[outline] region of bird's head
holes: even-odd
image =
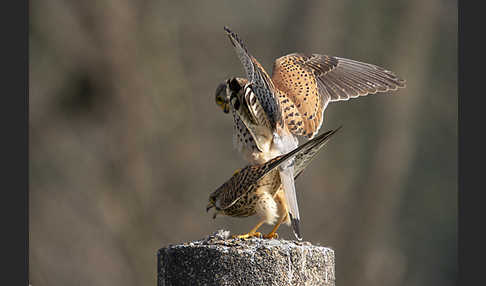
[[[215,101],[218,106],[222,109],[224,113],[228,113],[231,106],[238,106],[238,97],[237,95],[241,92],[243,92],[243,88],[248,81],[243,78],[234,77],[228,79],[224,82],[218,85],[215,94]]]
[[[216,198],[212,196],[210,196],[208,203],[206,207],[206,209],[207,213],[210,209],[215,208],[216,208]]]
[[[215,219],[217,215],[221,212],[222,212],[221,208],[219,206],[219,197],[225,186],[226,185],[223,185],[213,192],[210,195],[206,209],[207,213],[210,209],[215,208],[215,211],[213,215],[213,219]]]
[[[216,208],[216,212],[213,215],[213,219],[215,219],[218,213],[218,211],[215,204],[216,204],[216,201],[214,199],[210,198],[208,203],[206,207],[206,209],[207,213],[210,209],[215,208]]]

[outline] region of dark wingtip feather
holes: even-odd
[[[236,47],[235,38],[235,34],[226,26],[224,26],[224,30],[226,31],[227,35],[230,40],[231,44]]]
[[[248,53],[247,49],[243,42],[242,41],[235,32],[231,31],[227,26],[224,26],[224,30],[225,30],[232,44],[233,44],[236,48],[237,44],[247,53]]]
[[[396,90],[399,88],[405,88],[406,86],[406,80],[400,77],[396,74],[393,72],[388,70],[382,69],[382,71],[386,74],[390,76],[390,80],[391,80],[396,84],[396,88],[391,90]]]
[[[284,155],[278,156],[266,162],[266,167],[267,171],[269,171],[276,167],[280,165],[294,156],[299,152],[306,152],[302,150],[305,149],[304,148],[308,150],[330,139],[331,135],[332,136],[342,128],[342,125],[337,128],[333,130],[330,130],[310,140]]]
[[[291,223],[294,234],[296,238],[300,241],[303,239],[300,228],[300,220],[292,217],[292,214],[289,213],[291,219]]]

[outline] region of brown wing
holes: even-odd
[[[296,130],[291,132],[297,135],[302,135],[312,139],[318,132],[323,120],[323,113],[329,102],[344,100],[361,96],[398,89],[405,86],[405,81],[399,78],[392,72],[377,66],[348,59],[323,55],[313,54],[309,56],[303,54],[295,53],[277,59],[274,64],[272,78],[275,87],[285,95],[279,98],[283,109],[285,109],[283,102],[286,98],[290,100],[290,104],[295,105],[299,113],[298,117],[294,118],[284,111],[284,119],[290,128],[289,120],[302,121],[303,131]]]
[[[303,171],[335,133],[341,129],[341,127],[336,128],[338,129],[330,130],[303,144],[286,154],[278,156],[270,160],[263,164],[255,165],[248,165],[240,171],[236,173],[216,191],[220,199],[220,204],[218,207],[222,209],[226,209],[230,207],[244,195],[254,189],[257,185],[259,181],[277,168],[291,158],[295,158],[295,177],[301,174]]]
[[[218,207],[221,209],[226,209],[230,207],[236,203],[242,196],[251,191],[255,188],[259,180],[266,174],[271,170],[263,169],[261,165],[248,165],[240,171],[236,173],[217,190],[219,198],[219,203]]]

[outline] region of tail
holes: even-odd
[[[288,213],[292,226],[293,232],[297,239],[301,240],[302,236],[300,232],[300,216],[294,181],[294,158],[291,157],[279,166],[279,174],[288,208]],[[279,154],[285,154],[297,148],[298,146],[298,139],[289,133],[286,129],[274,132],[274,144],[281,153]]]
[[[280,177],[281,181],[288,207],[288,214],[290,218],[291,223],[294,234],[298,240],[302,240],[302,235],[300,229],[300,216],[297,199],[295,188],[294,177],[294,169],[293,160],[291,159],[290,165],[285,164],[288,166],[280,166]]]
[[[294,234],[298,240],[302,240],[302,235],[300,229],[300,218],[296,195],[294,179],[300,174],[325,144],[329,141],[330,137],[336,133],[341,127],[337,128],[337,129],[329,131],[315,138],[296,148],[292,151],[284,155],[275,158],[267,162],[264,169],[268,171],[272,170],[277,167],[280,167],[280,175],[285,195],[289,208],[289,214]]]

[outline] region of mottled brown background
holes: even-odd
[[[274,58],[296,51],[334,55],[377,64],[393,70],[408,81],[407,88],[391,94],[372,96],[328,105],[322,131],[343,124],[343,128],[297,181],[304,239],[336,250],[337,285],[455,285],[457,273],[457,9],[455,1],[422,0],[332,1],[81,1],[42,0],[30,2],[30,273],[31,285],[156,285],[156,250],[168,244],[198,239],[221,227],[242,233],[257,223],[255,219],[218,218],[214,221],[205,211],[208,194],[245,163],[232,147],[232,120],[214,104],[214,90],[228,76],[243,75],[243,70],[223,30],[227,24],[243,38],[251,52],[270,73]],[[288,227],[281,227],[280,237],[294,239]]]

